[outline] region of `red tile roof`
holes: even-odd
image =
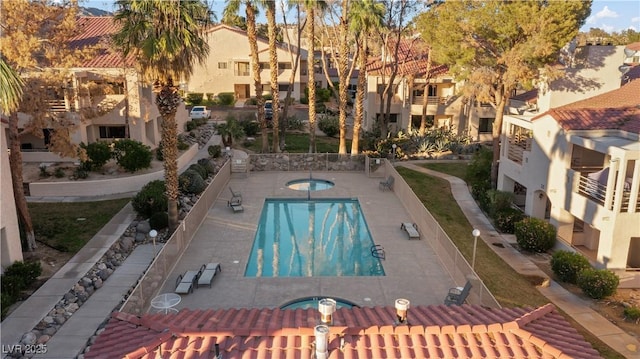
[[[217,24],[208,29],[207,29],[206,33],[212,33],[221,30],[226,30],[234,32],[243,36],[248,36],[247,31],[237,27],[224,24]],[[285,51],[289,51],[289,47],[286,43],[282,42],[276,42],[276,47],[277,47]],[[268,45],[269,39],[262,36],[256,36],[256,40]],[[291,43],[291,51],[294,52],[296,51],[296,47]],[[268,49],[264,49],[258,52],[268,51]]]
[[[119,25],[114,22],[112,17],[80,17],[77,21],[79,34],[70,40],[70,45],[75,48],[81,48],[93,46],[97,46],[101,47],[94,56],[80,64],[79,67],[92,68],[117,68],[123,66],[122,53],[115,51],[107,51],[106,48],[109,45],[111,36],[118,31]],[[128,67],[132,67],[135,62],[132,55],[127,60]]]
[[[537,309],[511,308],[498,309],[479,306],[417,306],[409,310],[408,325],[395,325],[395,308],[389,307],[340,308],[334,313],[328,341],[328,358],[563,358],[601,358],[598,354],[558,312],[551,303]],[[119,312],[114,313],[105,329],[96,339],[84,358],[214,358],[216,343],[223,358],[311,358],[314,354],[314,327],[320,323],[320,313],[314,309],[283,310],[279,309],[259,309],[189,310],[185,309],[176,314],[149,314],[139,317]]]
[[[427,61],[428,51],[423,49],[422,44],[416,43],[420,40],[411,40],[403,39],[400,43],[398,51],[398,57],[396,62],[398,65],[398,75],[403,76],[412,75],[416,78],[424,77],[427,71]],[[368,73],[374,75],[379,75],[383,74],[389,76],[392,70],[392,64],[388,61],[382,61],[381,57],[370,59],[366,67]],[[430,72],[432,77],[447,73],[448,67],[445,65],[432,64]],[[395,52],[395,47],[392,45],[389,46],[391,52]]]
[[[532,119],[535,120],[547,115],[552,116],[560,125],[564,130],[597,130],[616,129],[640,134],[640,80],[633,80],[618,89],[586,99],[565,105],[548,111]]]
[[[626,49],[627,48],[634,51],[640,51],[640,42],[636,42],[626,45]]]

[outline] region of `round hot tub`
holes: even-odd
[[[286,303],[279,308],[282,309],[318,309],[320,301],[327,297],[304,297]],[[335,302],[335,309],[344,308],[358,308],[358,305],[350,301],[344,299],[336,298],[332,298]]]
[[[328,180],[318,179],[296,179],[298,180],[293,180],[286,183],[287,187],[293,190],[304,191],[317,191],[329,189],[335,186],[334,182]]]

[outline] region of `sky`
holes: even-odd
[[[590,28],[599,28],[608,32],[618,32],[628,29],[632,29],[635,31],[640,31],[640,1],[636,0],[594,0],[592,5],[591,14],[580,31],[588,32]],[[81,0],[81,5],[87,7],[94,7],[110,11],[114,11],[113,0]],[[226,2],[222,0],[209,0],[213,5],[213,9],[219,21],[222,17],[222,12]],[[264,16],[260,16],[257,22],[266,22]]]

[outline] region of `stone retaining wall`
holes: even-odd
[[[361,172],[365,170],[365,155],[341,155],[333,153],[317,154],[281,153],[283,154],[253,154],[249,155],[249,171],[341,171],[356,171]]]

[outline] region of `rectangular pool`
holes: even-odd
[[[371,249],[374,244],[357,199],[319,199],[315,200],[281,199],[266,199],[263,208],[250,256],[245,273],[245,277],[299,277],[322,276],[385,276],[380,259],[373,256]]]

